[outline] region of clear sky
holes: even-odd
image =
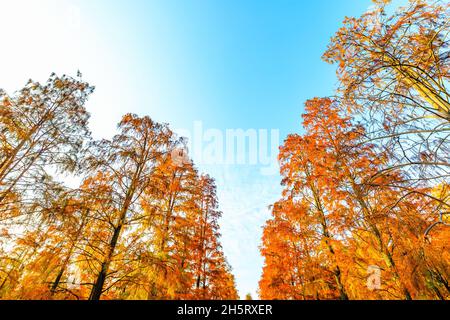
[[[279,130],[280,144],[288,132],[301,132],[300,117],[304,101],[310,97],[331,95],[335,86],[335,69],[320,60],[330,38],[340,25],[345,16],[358,16],[371,6],[370,0],[331,0],[313,1],[291,0],[264,1],[260,0],[122,0],[0,0],[0,31],[2,43],[0,47],[0,87],[12,91],[21,87],[30,78],[44,82],[51,72],[75,75],[79,68],[85,80],[97,87],[87,106],[92,115],[91,128],[96,137],[111,137],[122,114],[130,112],[150,116],[158,121],[170,123],[171,127],[194,133],[195,123],[200,123],[204,130],[215,129],[213,133],[225,135],[227,129]],[[200,170],[209,173],[217,179],[219,198],[223,215],[221,222],[223,247],[235,274],[241,297],[250,291],[255,298],[263,261],[259,254],[261,227],[269,216],[268,206],[280,196],[279,178],[277,174],[261,174],[261,164],[231,165],[205,163],[194,154]]]

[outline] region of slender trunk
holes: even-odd
[[[94,284],[90,294],[89,300],[100,300],[101,296],[103,292],[103,289],[109,269],[120,235],[124,225],[125,225],[126,215],[131,205],[133,196],[135,194],[136,186],[142,169],[139,165],[135,171],[132,178],[131,183],[125,195],[122,208],[120,212],[118,221],[117,225],[114,229],[113,235],[109,244],[108,251],[106,256],[103,261],[101,265],[101,269]]]
[[[65,271],[65,266],[63,266],[59,272],[57,276],[53,282],[50,290],[52,295],[56,292],[56,290],[58,287],[63,275]]]
[[[203,271],[204,272],[203,268],[204,248],[204,237],[205,229],[204,231],[205,226],[203,222],[204,221],[201,221],[200,226],[200,250],[198,264],[197,287],[195,288],[200,289],[200,285],[202,276]],[[203,199],[202,198],[201,210],[202,214],[205,210],[204,204],[205,206],[205,204]],[[201,219],[203,219],[203,216],[201,216]],[[207,214],[206,212],[206,216],[207,218]],[[206,217],[205,220],[206,222]]]
[[[0,287],[0,293],[1,291],[5,285],[9,277],[11,272],[8,272],[1,284]]]
[[[311,184],[310,187],[312,191],[314,196],[314,200],[319,213],[320,221],[322,228],[323,235],[325,238],[325,242],[327,246],[329,251],[333,258],[335,266],[333,271],[332,271],[335,279],[336,285],[338,289],[341,300],[347,300],[349,299],[341,279],[341,270],[336,260],[335,251],[330,242],[331,236],[329,232],[324,211],[320,197],[317,190],[315,186]]]
[[[115,248],[116,248],[123,224],[122,223],[117,227],[115,229],[113,235],[110,242],[107,256],[101,265],[101,269],[98,275],[90,294],[89,300],[100,300],[103,290],[104,285]]]
[[[439,300],[445,300],[445,299],[439,290],[433,282],[432,281],[431,285],[436,295]]]
[[[371,216],[370,211],[363,197],[361,192],[353,179],[352,179],[352,187],[355,193],[356,199],[361,206],[365,221],[367,222],[372,233],[375,237],[377,241],[379,246],[379,250],[383,257],[385,261],[388,268],[393,272],[395,279],[399,281],[401,289],[403,292],[405,300],[412,300],[411,294],[404,284],[397,270],[395,262],[391,254],[386,246],[383,241],[381,233],[378,228],[371,220]]]

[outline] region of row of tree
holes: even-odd
[[[118,134],[110,140],[93,141],[88,130],[89,115],[84,106],[93,88],[79,78],[52,75],[46,85],[31,81],[13,96],[0,91],[0,299],[237,299],[237,294],[233,276],[221,249],[218,221],[221,215],[218,206],[214,180],[206,175],[200,175],[183,153],[183,139],[178,138],[165,124],[156,123],[149,118],[129,114],[124,116],[118,126]],[[58,178],[68,179],[73,176],[80,176],[81,186],[74,188],[59,182]]]
[[[339,89],[335,98],[315,98],[307,102],[303,116],[305,133],[288,135],[279,155],[284,188],[282,198],[273,205],[272,218],[265,225],[261,250],[265,263],[260,285],[260,294],[263,299],[450,299],[450,227],[450,139],[450,93],[448,89],[450,74],[450,4],[443,2],[410,1],[409,6],[390,16],[386,14],[385,1],[377,1],[377,7],[358,18],[347,18],[343,26],[332,39],[324,58],[328,62],[338,64]]]

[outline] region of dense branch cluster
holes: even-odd
[[[80,79],[52,76],[45,85],[31,81],[12,97],[0,91],[0,299],[237,299],[237,294],[233,276],[222,251],[218,223],[221,213],[218,209],[215,182],[208,176],[199,174],[190,160],[179,154],[184,144],[165,124],[156,123],[149,118],[129,114],[124,116],[118,126],[118,134],[110,140],[92,141],[88,128],[89,115],[83,106],[94,89]],[[58,181],[58,177],[81,176],[81,184],[75,189]]]

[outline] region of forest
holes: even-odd
[[[190,160],[182,154],[183,139],[178,138],[167,125],[154,122],[150,118],[126,114],[118,125],[118,133],[110,140],[93,141],[88,130],[89,114],[83,106],[94,88],[79,79],[52,75],[45,85],[31,81],[13,97],[1,92],[0,133],[1,156],[0,161],[0,219],[1,225],[0,250],[0,299],[238,299],[233,276],[221,249],[218,220],[222,214],[218,209],[215,182],[211,177],[199,174]],[[60,176],[69,174],[82,177],[80,185],[74,189],[56,180],[52,175]]]
[[[450,74],[449,4],[415,1],[392,16],[385,12],[384,2],[359,18],[348,18],[332,39],[323,57],[325,61],[337,65],[339,87],[335,97],[315,98],[306,102],[303,117],[304,134],[291,134],[281,147],[279,156],[283,189],[282,197],[272,206],[272,218],[265,226],[261,250],[265,263],[259,288],[262,299],[308,300],[313,299],[434,299],[447,300],[450,296],[449,276],[450,268],[450,198],[449,169],[450,93],[448,89]]]
[[[445,1],[411,0],[407,6],[393,13],[387,11],[388,0],[376,0],[373,8],[358,18],[347,18],[332,38],[322,60],[337,67],[338,85],[334,96],[313,98],[306,101],[299,132],[288,135],[279,152],[282,195],[270,208],[271,216],[263,228],[260,250],[264,263],[258,294],[264,300],[450,300],[450,90],[450,4]],[[239,300],[234,276],[221,244],[220,220],[222,216],[214,178],[201,172],[185,152],[186,140],[173,132],[168,124],[155,122],[148,116],[125,114],[117,126],[117,134],[108,139],[94,140],[89,128],[90,113],[85,105],[95,90],[79,73],[75,77],[53,74],[45,84],[31,80],[22,88],[12,94],[0,89],[0,300]]]

